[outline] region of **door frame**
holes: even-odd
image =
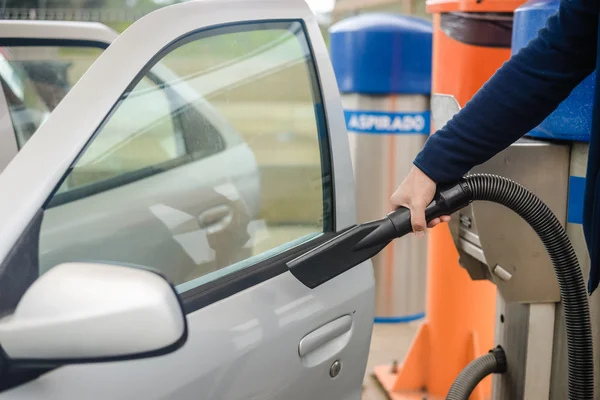
[[[317,84],[320,89],[328,138],[332,173],[334,230],[339,231],[355,224],[354,183],[346,127],[337,84],[326,46],[314,14],[303,0],[280,1],[274,0],[251,0],[252,6],[248,7],[249,0],[220,0],[187,2],[163,8],[147,15],[135,23],[106,49],[61,102],[47,120],[0,175],[0,193],[20,193],[12,196],[0,196],[0,260],[4,260],[27,227],[42,208],[50,195],[97,130],[110,115],[118,100],[145,69],[166,48],[174,42],[208,28],[232,24],[266,21],[298,21],[302,23],[314,58]],[[275,256],[241,272],[239,277],[246,283],[231,285],[232,275],[224,276],[228,280],[220,285],[225,289],[229,286],[239,291],[286,271],[285,261],[321,243],[330,236],[326,234],[319,238]],[[233,293],[225,290],[216,298],[194,295],[191,308],[186,307],[189,312]],[[36,168],[31,168],[31,160],[36,160]],[[202,292],[212,292],[202,285]]]

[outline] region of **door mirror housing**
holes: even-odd
[[[181,302],[173,286],[160,275],[152,271],[124,266],[86,263],[59,264],[35,281],[22,297],[13,314],[0,319],[0,344],[10,361],[18,364],[47,365],[125,360],[142,358],[169,353],[181,347],[187,339],[187,323]]]

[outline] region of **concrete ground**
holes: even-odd
[[[385,364],[391,364],[395,360],[400,364],[405,357],[416,334],[421,323],[420,321],[406,324],[376,324],[373,329],[373,333],[370,352],[363,387],[363,400],[387,400],[388,398],[379,386],[376,380],[373,376],[374,366]]]

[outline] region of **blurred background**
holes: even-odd
[[[4,0],[5,6],[5,18],[14,19],[31,19],[80,20],[101,22],[118,31],[122,31],[134,21],[152,10],[181,1],[173,0]],[[385,11],[417,16],[431,20],[431,15],[426,13],[424,0],[307,0],[317,16],[325,33],[329,26],[339,20],[365,12]]]

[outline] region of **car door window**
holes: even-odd
[[[324,112],[309,45],[300,22],[263,22],[214,28],[196,33],[172,44],[131,84],[73,165],[47,204],[41,229],[40,266],[42,272],[62,262],[81,260],[132,264],[158,269],[184,291],[250,265],[317,236],[333,228],[331,173]]]
[[[24,145],[77,81],[103,51],[99,48],[72,46],[14,46],[6,47],[0,46],[0,85],[7,102],[19,149]]]
[[[127,100],[122,102],[101,129],[102,133],[97,136],[58,190],[58,194],[51,202],[52,206],[120,186],[132,180],[138,180],[158,172],[163,169],[172,168],[223,150],[225,145],[222,137],[204,116],[201,110],[191,107],[165,82],[151,72],[137,84],[134,89],[126,94]],[[202,146],[197,146],[195,142],[202,142]],[[196,132],[198,126],[201,130]]]

